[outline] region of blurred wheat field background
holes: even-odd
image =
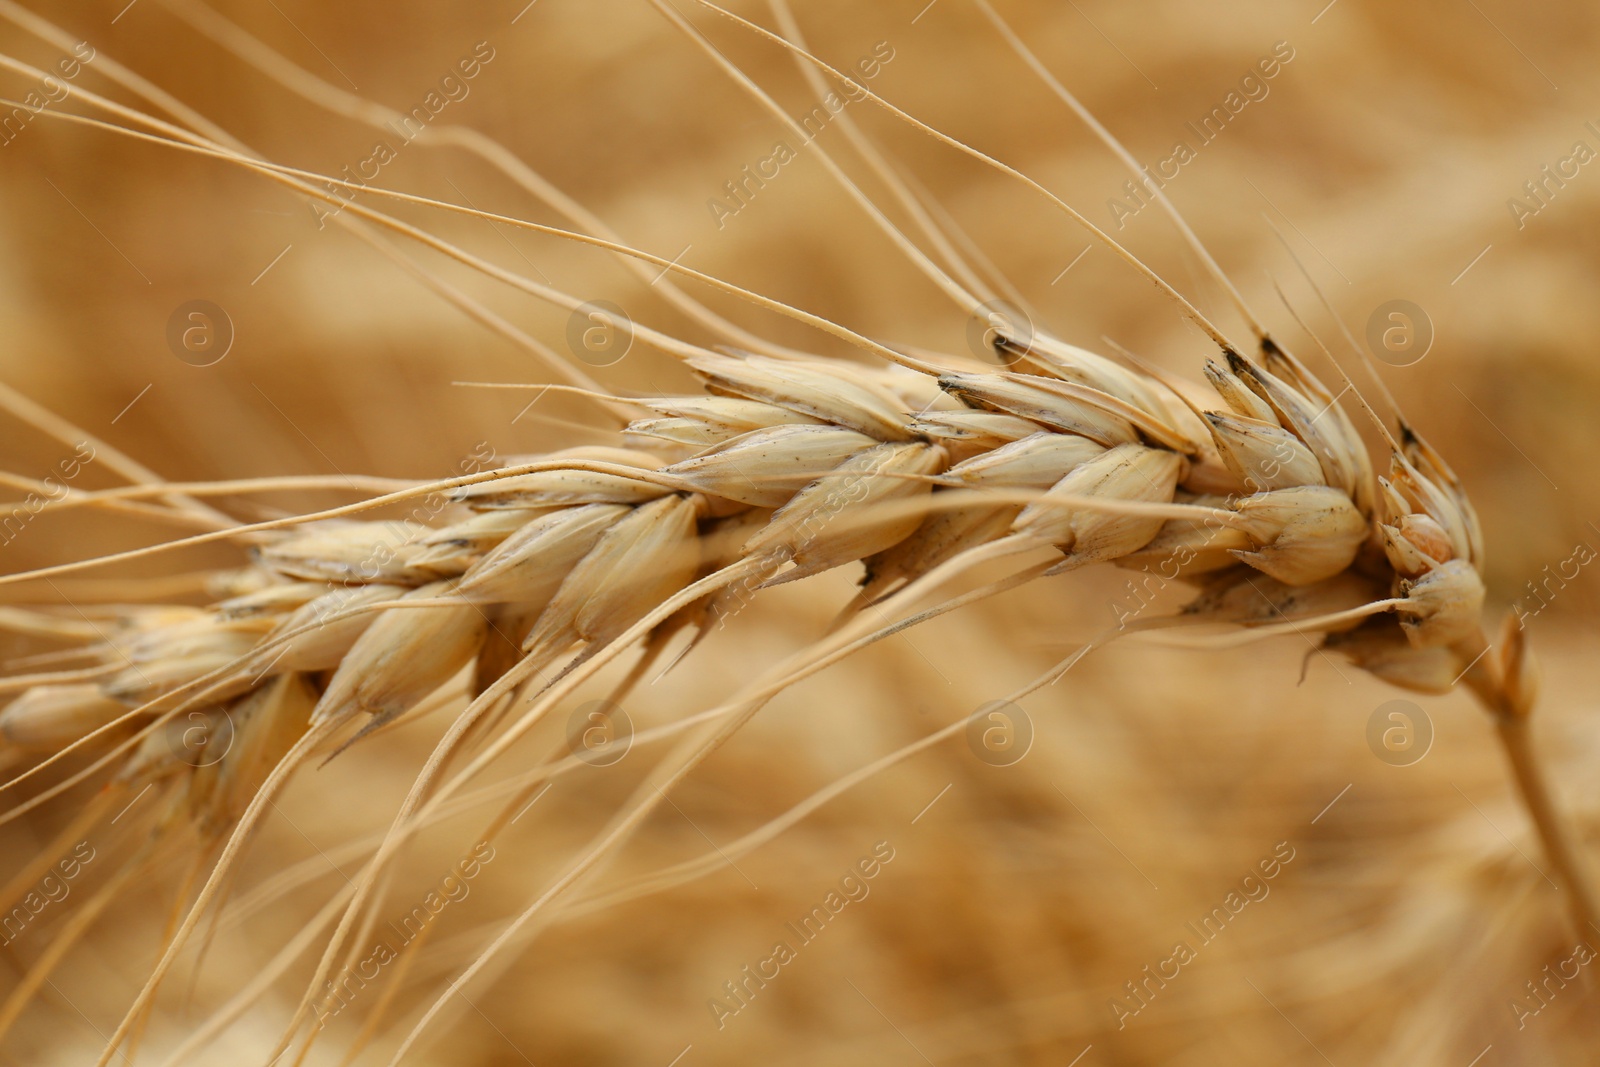
[[[851,787],[769,842],[700,879],[653,895],[606,897],[635,879],[728,846],[843,777],[1003,696],[1115,621],[1130,574],[1107,567],[1049,579],[908,631],[781,695],[699,770],[531,946],[465,989],[405,1062],[451,1064],[1482,1064],[1592,1063],[1600,1037],[1594,976],[1539,986],[1588,934],[1574,934],[1485,718],[1464,694],[1413,698],[1433,736],[1421,759],[1399,762],[1370,743],[1369,721],[1397,692],[1291,635],[1222,652],[1113,643],[1025,702],[1033,742],[1019,761],[996,767],[958,735]],[[1359,343],[1381,307],[1409,300],[1432,344],[1418,362],[1383,369],[1400,406],[1462,474],[1484,520],[1491,615],[1523,612],[1546,677],[1535,737],[1592,857],[1600,824],[1593,577],[1561,566],[1600,541],[1594,340],[1600,330],[1600,169],[1600,90],[1593,67],[1600,12],[1578,5],[1312,3],[995,4],[1047,67],[1146,164],[1195,147],[1165,189],[1278,337],[1313,353],[1273,285],[1346,364],[1356,359],[1290,256],[1299,257]],[[237,168],[39,116],[4,128],[0,154],[0,381],[176,482],[306,473],[442,479],[483,446],[504,457],[601,442],[616,430],[576,397],[458,387],[456,381],[549,382],[549,370],[289,192]],[[442,94],[437,119],[490,135],[636,246],[901,345],[964,353],[970,320],[912,270],[804,148],[740,200],[727,188],[793,138],[648,3],[599,0],[471,5],[211,3],[211,7],[329,87],[404,112]],[[873,92],[1034,177],[1116,236],[1231,329],[1226,302],[1159,212],[1130,200],[1121,166],[1023,64],[970,0],[796,3],[809,48],[841,69],[874,58]],[[559,226],[556,214],[460,148],[383,134],[295,94],[201,32],[188,0],[32,7],[92,50],[70,83],[135,104],[103,77],[109,61],[145,76],[271,160],[333,176],[395,146],[373,184]],[[447,722],[436,712],[299,772],[246,854],[202,965],[180,966],[142,1036],[138,1061],[160,1063],[263,968],[364,861]],[[1157,294],[1038,198],[860,102],[846,109],[1064,339],[1103,352],[1113,343],[1188,377],[1211,352]],[[430,1001],[616,812],[648,767],[644,749],[559,779],[506,830],[412,964],[364,991],[306,1062],[384,1063]],[[175,860],[123,884],[0,1045],[0,1064],[91,1063],[150,969],[193,872]],[[623,705],[640,733],[702,710],[827,629],[858,576],[852,567],[773,590]],[[714,339],[604,251],[392,201],[376,205],[500,265],[698,343]],[[0,545],[4,573],[151,543],[181,531],[134,517],[44,511]],[[139,846],[102,824],[71,891],[5,944],[0,993],[12,989]],[[415,262],[579,366],[569,315],[413,245]],[[798,119],[819,101],[792,58],[694,4],[677,8]],[[397,921],[471,850],[492,807],[435,825],[405,855],[385,898]],[[192,1062],[265,1063],[315,961],[311,953]],[[216,545],[87,575],[0,588],[7,603],[56,601],[105,576],[153,578],[244,562],[243,550]],[[617,393],[694,392],[680,364],[636,339],[621,360],[585,369]],[[0,828],[8,879],[69,824],[93,791],[89,785]],[[223,359],[198,367],[168,346],[169,319],[195,299],[222,308],[234,337]],[[778,344],[852,360],[847,346],[803,326],[684,282],[718,313]],[[4,468],[41,479],[71,450],[7,415]],[[329,505],[350,494],[284,491],[222,500],[247,521]],[[1268,56],[1280,62],[1208,144],[1191,131]],[[6,19],[1,52],[47,69],[69,54]],[[834,122],[817,141],[903,222]],[[562,743],[563,712],[505,761],[528,766]],[[848,900],[810,941],[792,929],[832,892]],[[1193,930],[1232,893],[1248,900],[1210,940]],[[773,979],[747,978],[780,941],[795,950]],[[1195,949],[1174,979],[1148,979],[1181,940]],[[378,998],[392,996],[373,1034],[360,1032]],[[93,462],[78,487],[118,484]],[[765,2],[730,7],[774,27]],[[4,96],[24,98],[28,80],[8,72]],[[8,661],[39,649],[5,634]]]

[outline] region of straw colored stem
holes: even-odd
[[[1582,937],[1588,938],[1590,932],[1600,933],[1600,902],[1587,863],[1578,846],[1570,823],[1560,812],[1533,742],[1530,718],[1496,715],[1496,732],[1511,768],[1518,791],[1537,829],[1543,848],[1553,867],[1555,877],[1567,896],[1573,919]]]
[[[1572,919],[1581,937],[1600,932],[1600,900],[1587,858],[1582,852],[1570,819],[1562,813],[1534,743],[1532,728],[1533,698],[1519,694],[1480,633],[1473,638],[1470,651],[1477,659],[1466,674],[1464,681],[1491,716],[1521,800],[1533,822],[1554,878],[1566,895]]]

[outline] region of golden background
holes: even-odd
[[[1536,1064],[1589,1062],[1598,1032],[1593,978],[1571,983],[1520,1029],[1510,1002],[1575,943],[1481,716],[1465,697],[1418,698],[1437,734],[1420,763],[1389,767],[1367,747],[1367,718],[1396,692],[1290,637],[1220,653],[1113,644],[1027,704],[1037,738],[1015,767],[985,767],[957,738],[851,790],[732,868],[680,889],[560,922],[456,1011],[408,1062],[627,1064],[703,1063],[1249,1063]],[[1595,337],[1600,334],[1600,165],[1584,165],[1538,205],[1523,188],[1584,143],[1600,151],[1599,10],[1587,5],[1462,2],[1000,3],[996,6],[1049,69],[1146,163],[1161,159],[1281,41],[1293,57],[1165,189],[1280,340],[1326,369],[1273,283],[1377,404],[1368,376],[1289,256],[1298,256],[1359,342],[1379,305],[1402,298],[1424,309],[1435,336],[1425,359],[1382,375],[1408,416],[1464,477],[1488,536],[1491,612],[1502,613],[1579,544],[1600,545]],[[482,440],[504,456],[603,440],[612,430],[578,399],[454,387],[455,380],[544,382],[542,366],[282,187],[223,163],[38,116],[0,147],[0,380],[175,481],[301,473],[444,477]],[[906,264],[805,148],[721,226],[706,202],[790,136],[648,3],[597,0],[471,5],[273,0],[216,9],[333,89],[408,111],[482,41],[494,54],[436,120],[482,130],[639,247],[897,343],[961,353],[969,319]],[[655,816],[612,875],[646,872],[743,835],[839,777],[1015,688],[1108,621],[1125,573],[1063,577],[880,646],[774,702]],[[966,1],[804,2],[794,11],[814,51],[844,67],[886,42],[894,54],[868,85],[913,115],[1027,173],[1124,241],[1237,338],[1247,332],[1156,209],[1116,227],[1110,207],[1128,175]],[[846,110],[951,215],[1061,338],[1103,352],[1110,341],[1193,378],[1213,349],[1145,283],[1088,238],[1038,195],[859,102]],[[154,0],[32,7],[97,52],[70,84],[139,104],[103,76],[112,60],[149,79],[270,159],[330,175],[371,156],[377,132],[289,91]],[[563,781],[510,835],[408,983],[365,1062],[381,1062],[424,1004],[628,794],[644,759]],[[183,870],[129,886],[8,1039],[0,1063],[85,1063],[143,981]],[[247,859],[239,890],[385,824],[439,725],[430,719],[302,774]],[[838,573],[778,591],[626,704],[641,726],[697,710],[819,633],[850,592]],[[1540,740],[1566,804],[1595,830],[1594,580],[1585,570],[1529,622],[1548,677]],[[493,262],[696,342],[711,338],[605,253],[474,219],[363,198]],[[339,882],[334,869],[216,937],[189,1008],[170,990],[143,1044],[152,1063],[254,973]],[[426,138],[401,146],[375,183],[556,226],[565,221],[473,155]],[[719,1030],[708,1004],[880,840],[896,849],[870,890]],[[1283,840],[1296,858],[1121,1030],[1108,1005]],[[66,511],[40,517],[0,552],[6,572],[172,537],[172,528]],[[817,103],[790,57],[688,0],[676,7],[797,118]],[[569,314],[411,245],[416,262],[565,356]],[[174,309],[199,298],[224,308],[236,335],[225,359],[204,368],[176,359],[165,338]],[[302,984],[286,979],[198,1062],[260,1061]],[[689,392],[693,380],[672,358],[636,340],[626,359],[592,373],[617,392]],[[685,282],[685,289],[747,328],[786,345],[855,358],[818,332]],[[419,851],[390,897],[397,911],[460,854],[478,824],[469,816]],[[42,478],[68,449],[7,416],[5,469]],[[0,831],[4,855],[25,855],[71,815],[72,799]],[[890,199],[832,125],[817,140],[899,221]],[[64,52],[3,22],[4,53],[45,68]],[[229,501],[246,519],[330,502],[310,492]],[[122,570],[152,576],[241,559],[216,547]],[[19,974],[50,942],[39,930],[6,949],[7,974]],[[312,1058],[333,1064],[359,1025],[342,1021]],[[31,80],[8,72],[4,94],[21,98]],[[772,27],[765,3],[734,9]],[[1519,225],[1508,199],[1540,208]],[[92,464],[84,487],[114,484]],[[74,99],[48,110],[92,114]]]

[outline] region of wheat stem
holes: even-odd
[[[1554,870],[1555,880],[1567,898],[1570,915],[1580,937],[1600,934],[1600,901],[1587,857],[1583,854],[1570,821],[1560,809],[1543,762],[1534,743],[1532,724],[1535,702],[1531,687],[1519,684],[1520,663],[1525,654],[1521,631],[1509,629],[1502,641],[1505,658],[1497,657],[1481,631],[1465,641],[1458,654],[1474,659],[1463,680],[1490,715],[1497,738],[1508,763],[1521,802],[1532,821],[1545,854]]]
[[[1600,904],[1586,859],[1578,848],[1570,821],[1560,811],[1533,741],[1530,718],[1495,714],[1496,733],[1511,769],[1521,799],[1535,825],[1545,852],[1567,897],[1573,920],[1581,937],[1587,938],[1591,932],[1600,933]]]

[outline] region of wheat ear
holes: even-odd
[[[1358,662],[1413,688],[1440,688],[1439,649],[1478,692],[1521,693],[1523,656],[1493,675],[1472,644],[1482,599],[1470,506],[1419,438],[1378,478],[1342,416],[1317,419],[1324,388],[1284,352],[1206,368],[1223,406],[1203,422],[1139,373],[1055,342],[1018,354],[996,339],[1025,371],[875,374],[829,362],[722,356],[693,361],[708,390],[700,397],[638,399],[666,417],[636,420],[613,450],[541,457],[540,470],[456,485],[455,500],[481,518],[462,522],[459,551],[441,554],[436,529],[344,520],[276,533],[241,579],[242,594],[178,618],[122,620],[129,637],[84,648],[93,661],[135,664],[96,684],[35,684],[0,716],[8,738],[47,744],[39,725],[56,716],[74,725],[129,705],[147,717],[188,707],[161,702],[180,687],[239,663],[205,709],[238,711],[268,679],[332,669],[314,709],[270,735],[279,753],[295,729],[316,729],[293,746],[306,754],[345,724],[359,730],[403,714],[482,655],[491,627],[516,618],[510,638],[529,653],[512,671],[530,677],[574,655],[582,663],[700,576],[737,566],[740,585],[715,587],[692,605],[703,621],[729,615],[762,585],[863,560],[876,599],[939,567],[992,556],[1002,547],[1057,553],[1055,568],[1166,558],[1205,590],[1185,616],[1193,621],[1278,622],[1278,614],[1239,617],[1238,601],[1265,595],[1315,613],[1380,605],[1372,619],[1338,621]],[[168,781],[175,802],[205,812],[213,825],[230,825],[239,800],[217,810],[211,785],[183,772],[157,730],[131,755],[126,777]],[[283,774],[251,744],[236,744],[220,766],[244,774],[234,799]],[[267,657],[274,634],[307,631],[318,639],[289,656]],[[366,611],[321,623],[350,608],[352,580],[373,590]],[[1194,518],[1153,516],[1136,505],[1191,507]],[[944,508],[939,496],[957,491],[967,503]],[[1504,715],[1526,715],[1508,696]],[[991,504],[983,490],[1011,491]]]

